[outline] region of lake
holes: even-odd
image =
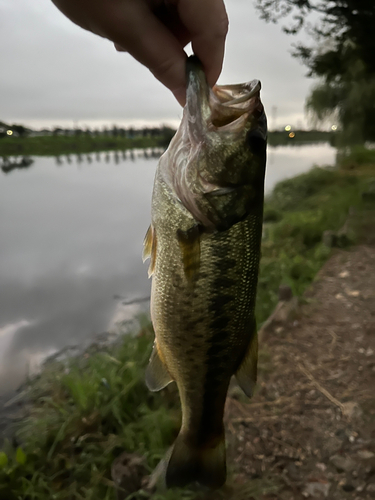
[[[153,181],[158,154],[154,151],[135,151],[123,153],[116,152],[55,158],[49,157],[34,157],[31,164],[4,163],[0,175],[0,394],[13,390],[24,380],[25,376],[36,371],[45,357],[68,345],[82,343],[102,332],[118,330],[120,323],[135,314],[137,299],[147,299],[150,293],[150,282],[147,278],[147,264],[142,264],[141,256],[143,239],[150,222],[150,205]],[[325,165],[334,163],[336,150],[326,144],[304,146],[269,148],[266,181],[266,192],[270,192],[276,182],[309,170],[314,164]]]

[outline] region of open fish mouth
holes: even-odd
[[[243,130],[247,125],[249,129],[261,125],[259,121],[264,113],[263,105],[260,100],[260,94],[261,84],[259,80],[254,80],[245,83],[232,85],[215,85],[213,89],[208,86],[202,65],[197,58],[191,56],[188,60],[187,69],[187,102],[186,107],[190,128],[194,128],[200,135],[206,132],[218,131],[235,133]]]
[[[257,79],[247,83],[231,85],[218,85],[211,89],[207,83],[203,67],[199,60],[194,56],[187,60],[187,99],[181,124],[162,161],[165,166],[165,178],[172,188],[176,198],[182,205],[206,231],[225,230],[245,218],[250,212],[252,202],[256,199],[257,193],[262,193],[266,154],[267,122],[260,96],[261,83]]]

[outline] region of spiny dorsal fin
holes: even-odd
[[[185,275],[188,281],[194,281],[198,277],[200,265],[200,240],[201,232],[199,226],[197,225],[186,231],[177,230],[177,237],[182,254],[182,258],[183,262]]]
[[[158,349],[157,344],[155,343],[150,359],[149,363],[146,370],[146,385],[150,391],[158,391],[162,389],[174,380],[169,373],[167,368],[160,357]]]
[[[255,324],[252,338],[250,342],[246,353],[241,364],[236,373],[236,378],[239,385],[244,392],[248,397],[252,397],[256,383],[257,377],[258,344],[258,338]]]
[[[144,244],[142,256],[143,262],[149,258],[151,259],[148,271],[148,278],[153,274],[155,268],[156,258],[156,249],[157,245],[156,238],[156,233],[152,225],[150,225],[145,236],[143,246]]]

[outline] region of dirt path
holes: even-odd
[[[347,251],[337,251],[320,271],[314,284],[305,295],[306,303],[300,307],[295,318],[284,324],[274,326],[263,340],[258,391],[249,405],[241,396],[228,398],[226,417],[229,451],[228,463],[234,463],[237,474],[236,485],[250,478],[256,479],[263,499],[299,500],[304,498],[355,499],[375,499],[375,247],[362,245]],[[276,485],[276,492],[264,494],[268,487],[272,490],[272,485]]]

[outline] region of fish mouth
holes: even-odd
[[[232,85],[215,85],[212,90],[208,85],[202,64],[196,56],[188,57],[187,68],[187,96],[186,107],[189,129],[195,129],[193,135],[201,135],[210,131],[239,133],[245,129],[264,128],[259,127],[264,110],[260,97],[261,84],[259,80],[254,80],[245,83]]]

